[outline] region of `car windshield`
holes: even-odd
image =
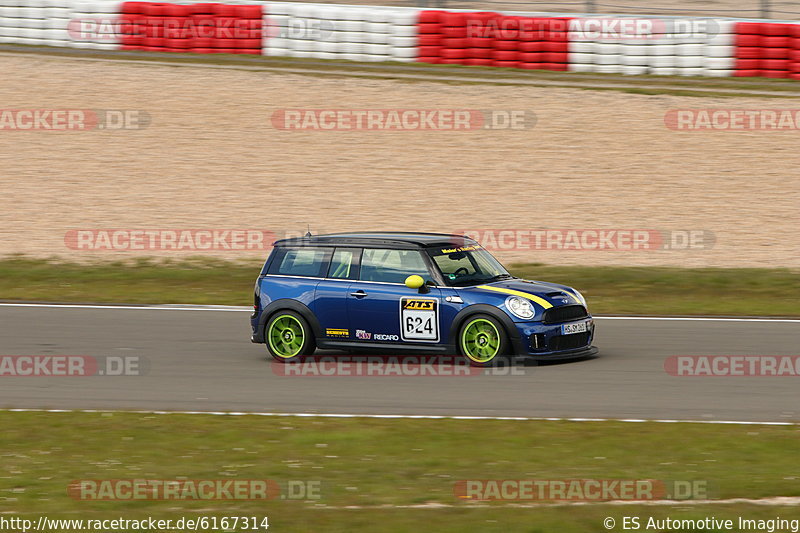
[[[479,245],[467,245],[448,248],[432,248],[427,251],[442,273],[446,283],[451,286],[466,286],[513,278],[501,264],[488,252]]]

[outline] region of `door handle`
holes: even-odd
[[[366,292],[362,290],[357,290],[359,291],[351,292],[350,295],[355,297],[358,298],[362,298],[367,296],[367,294]]]

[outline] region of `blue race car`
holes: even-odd
[[[474,366],[490,366],[513,355],[547,359],[583,358],[598,353],[591,345],[595,326],[580,292],[564,285],[515,278],[479,243],[465,236],[421,233],[366,233],[318,235],[277,241],[256,282],[252,319],[252,342],[266,344],[269,353],[279,362],[297,361],[318,348],[374,351],[404,349],[436,353],[461,353]]]

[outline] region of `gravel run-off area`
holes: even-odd
[[[523,239],[517,248],[497,251],[499,258],[555,264],[800,267],[798,239],[800,196],[800,133],[796,131],[672,131],[664,125],[665,112],[685,108],[777,109],[798,107],[796,99],[702,98],[586,90],[315,77],[246,71],[78,61],[39,57],[0,57],[0,100],[4,109],[118,109],[147,111],[153,123],[136,131],[0,131],[0,256],[18,253],[36,257],[57,256],[75,260],[118,259],[135,255],[175,256],[199,253],[167,250],[95,251],[73,250],[64,243],[70,229],[263,229],[280,235],[305,231],[400,230],[447,232],[467,230],[642,230],[706,232],[704,244],[689,250],[535,250]],[[272,126],[272,113],[282,109],[426,109],[531,110],[537,118],[535,127],[518,130],[424,131],[284,131]],[[264,250],[201,252],[229,259],[262,257]]]

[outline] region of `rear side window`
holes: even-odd
[[[361,249],[355,248],[335,248],[328,273],[328,278],[339,279],[357,279],[358,275],[358,271]]]
[[[395,283],[403,283],[409,275],[418,275],[427,281],[431,278],[429,270],[419,250],[369,249],[364,249],[361,264],[360,280],[365,281],[371,281]]]
[[[269,269],[268,274],[272,274],[309,277],[323,277],[327,270],[331,253],[331,249],[319,248],[301,247],[303,248],[279,248],[276,252],[276,257],[272,262]]]

